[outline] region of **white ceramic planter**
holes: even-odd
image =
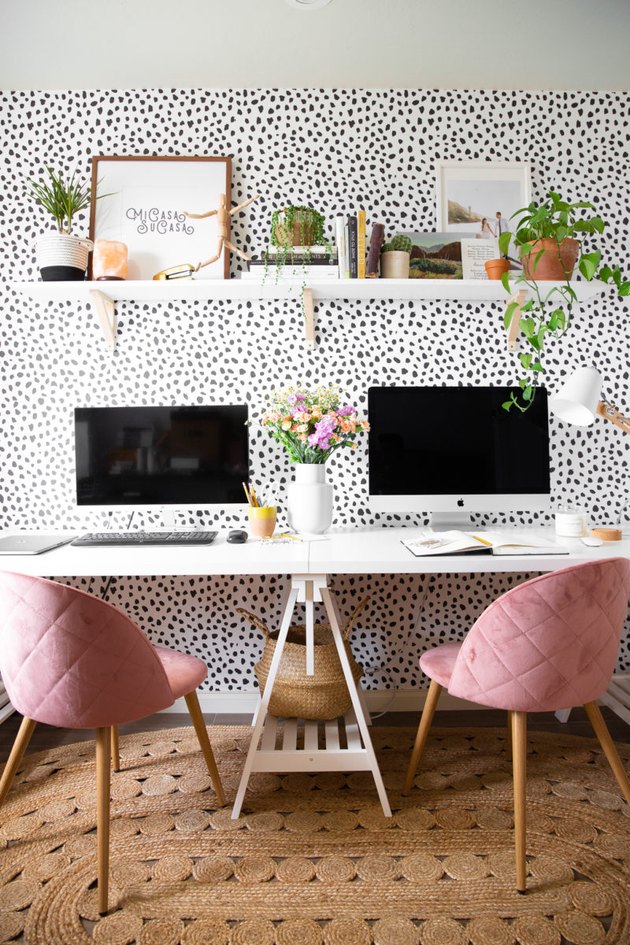
[[[381,254],[381,278],[395,278],[400,279],[409,278],[410,260],[410,253],[402,251],[388,251]]]
[[[288,487],[288,499],[287,508],[290,527],[301,534],[320,534],[326,531],[332,523],[333,501],[333,490],[331,485],[326,482],[326,468],[324,464],[295,464],[295,479]]]
[[[88,255],[94,246],[90,240],[80,238],[71,234],[62,234],[58,232],[46,233],[37,239],[35,247],[38,267],[43,281],[80,281],[84,279],[88,263]]]

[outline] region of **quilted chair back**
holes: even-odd
[[[108,603],[78,590],[42,578],[0,571],[0,672],[12,704],[20,713],[35,721],[68,728],[96,728],[134,721],[170,706],[174,700],[166,674],[149,641],[130,619]]]
[[[606,690],[614,669],[621,631],[627,614],[630,591],[630,561],[619,557],[576,565],[535,578],[502,595],[487,608],[468,633],[455,662],[448,690],[452,695],[488,706],[515,711],[554,711],[594,701]]]

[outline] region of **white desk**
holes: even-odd
[[[325,540],[296,542],[264,543],[251,540],[242,545],[227,544],[225,531],[220,533],[210,546],[181,546],[91,547],[66,545],[36,556],[0,555],[0,569],[41,576],[76,577],[93,576],[210,575],[343,574],[489,573],[556,570],[578,562],[616,556],[630,558],[630,538],[589,549],[577,539],[560,539],[559,543],[570,549],[570,555],[518,555],[514,556],[470,555],[414,557],[401,543],[401,538],[413,537],[414,527],[333,530]],[[541,529],[540,534],[553,539],[551,529]],[[6,529],[0,535],[15,534],[16,530]],[[507,529],[500,529],[503,535],[509,533]]]
[[[335,574],[544,572],[559,569],[575,563],[615,556],[630,558],[630,539],[591,549],[576,539],[562,539],[562,544],[570,549],[569,555],[470,555],[414,557],[401,543],[401,538],[413,536],[414,528],[334,530],[326,540],[280,543],[248,542],[243,545],[227,544],[225,531],[209,546],[77,547],[68,545],[37,556],[0,556],[0,569],[42,576],[244,575],[291,574],[292,585],[266,687],[255,718],[252,739],[232,816],[239,815],[250,774],[255,771],[290,770],[371,770],[385,814],[390,814],[389,805],[368,732],[369,717],[354,683],[343,645],[334,601],[328,586],[328,576]],[[305,603],[308,672],[313,666],[312,644],[313,604],[320,601],[325,605],[352,700],[352,711],[346,716],[344,736],[328,723],[325,727],[326,748],[319,750],[316,726],[306,726],[302,747],[297,747],[295,722],[285,727],[282,733],[273,718],[267,716],[267,708],[286,635],[296,603]],[[615,676],[609,692],[603,700],[630,723],[630,680]]]

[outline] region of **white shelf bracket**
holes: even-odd
[[[100,290],[90,288],[89,293],[91,302],[96,312],[105,340],[110,351],[114,351],[116,346],[116,319],[115,304],[114,300]]]
[[[507,331],[507,346],[509,351],[515,351],[520,329],[520,321],[522,313],[522,307],[526,302],[528,294],[527,290],[521,289],[509,299],[508,304],[516,301],[517,307],[513,312]]]
[[[303,291],[303,311],[305,323],[305,339],[307,347],[312,350],[315,348],[315,324],[314,305],[313,292],[312,288],[305,288]]]

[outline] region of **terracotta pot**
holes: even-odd
[[[287,247],[300,246],[310,246],[315,244],[316,223],[313,219],[312,214],[306,211],[297,211],[293,223],[292,227],[288,227],[280,221],[275,225],[275,237],[278,245]]]
[[[410,253],[402,251],[389,251],[381,254],[381,278],[402,279],[409,278],[410,257]]]
[[[577,259],[579,248],[579,244],[577,240],[570,238],[564,239],[559,245],[553,238],[547,238],[533,242],[530,254],[522,255],[523,271],[526,278],[538,281],[564,281],[571,278]],[[542,249],[542,254],[536,263],[536,258]]]
[[[509,260],[502,258],[485,260],[484,266],[489,280],[500,280],[503,274],[509,271]]]

